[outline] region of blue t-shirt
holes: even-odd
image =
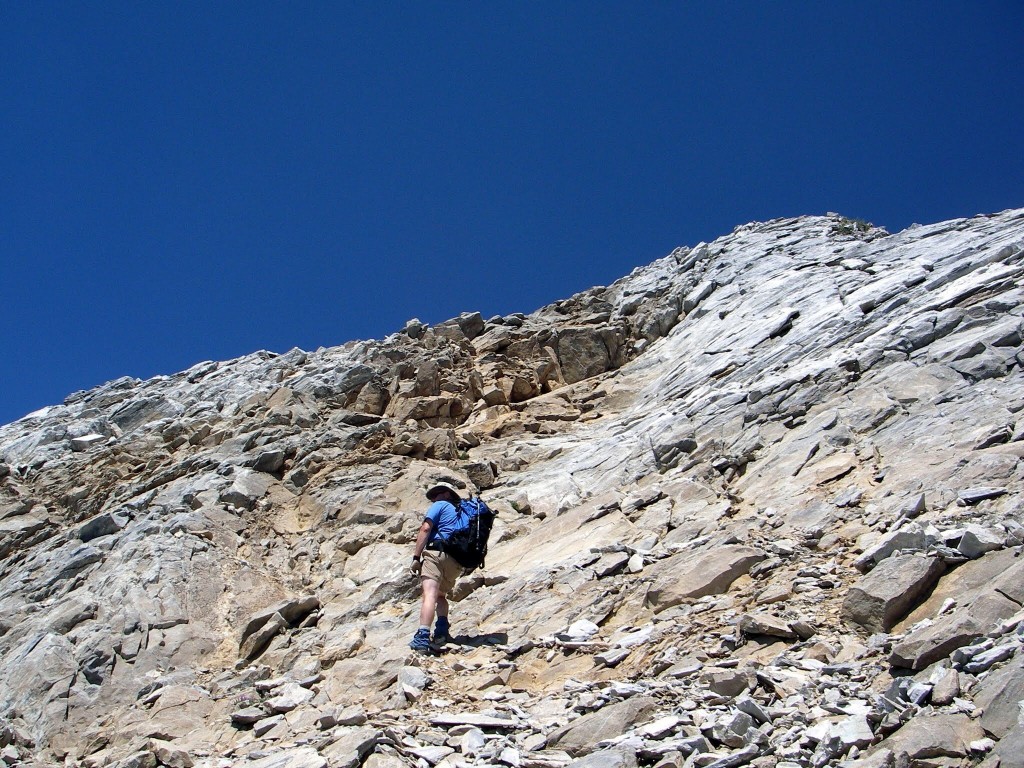
[[[444,542],[449,535],[460,527],[460,513],[454,505],[447,501],[440,500],[433,503],[425,514],[425,519],[430,521],[432,525],[432,531],[427,543],[439,539]]]

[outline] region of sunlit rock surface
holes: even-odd
[[[0,428],[0,759],[8,765],[133,766],[365,766],[501,764],[519,768],[578,765],[784,765],[995,764],[1018,758],[1024,575],[1021,458],[1024,454],[1024,210],[887,232],[835,215],[748,224],[709,244],[682,248],[618,281],[533,312],[492,318],[482,306],[434,327],[414,321],[384,340],[199,364],[175,376],[113,381]],[[429,484],[441,478],[483,495],[499,514],[486,567],[460,580],[453,605],[453,642],[435,657],[409,653],[419,602],[406,566]]]

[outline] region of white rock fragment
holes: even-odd
[[[107,441],[107,437],[101,434],[93,433],[77,437],[71,438],[71,450],[77,452],[84,452]]]

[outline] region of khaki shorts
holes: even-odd
[[[421,578],[427,578],[437,581],[439,585],[439,593],[444,596],[453,588],[457,579],[462,573],[462,566],[452,557],[444,553],[434,550],[425,550],[422,554]]]

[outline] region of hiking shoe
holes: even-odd
[[[431,652],[433,648],[431,644],[429,630],[421,628],[417,630],[412,641],[410,642],[409,646],[412,650],[423,653]]]
[[[447,617],[438,617],[434,629],[433,642],[442,645],[451,642],[449,621]]]

